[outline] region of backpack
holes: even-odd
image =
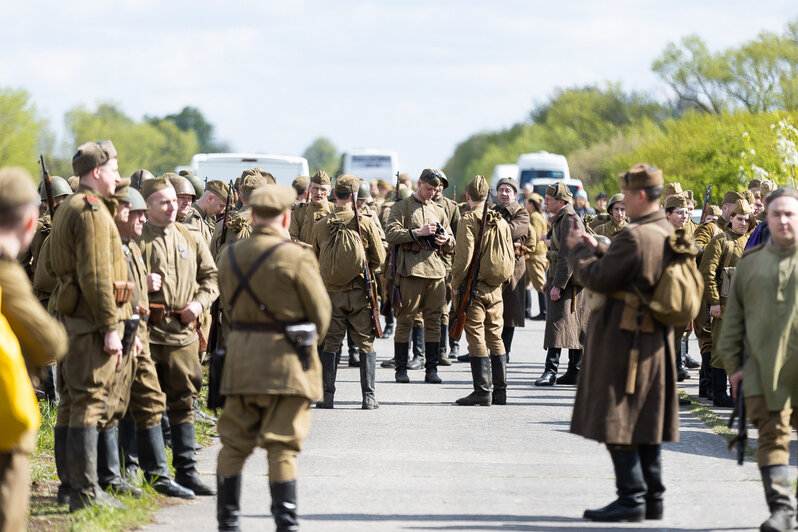
[[[655,320],[665,325],[672,326],[684,326],[694,319],[698,314],[704,289],[703,278],[696,265],[695,256],[699,252],[690,239],[686,238],[683,230],[677,230],[672,234],[658,225],[650,224],[649,226],[666,237],[663,258],[666,265],[650,299],[646,300],[635,286],[635,290],[645,305],[649,307]]]
[[[364,246],[357,231],[348,227],[348,224],[336,216],[329,216],[327,220],[318,222],[326,224],[331,236],[321,244],[319,252],[319,262],[322,278],[326,286],[341,286],[347,284],[357,277],[362,274],[367,262]]]
[[[499,231],[498,226],[501,215],[494,211],[488,211],[485,234],[483,240],[480,260],[479,279],[491,286],[497,286],[505,282],[513,275],[515,264],[514,246],[508,231],[506,235]]]

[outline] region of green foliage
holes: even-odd
[[[214,140],[214,126],[208,122],[199,109],[195,107],[186,106],[179,113],[168,115],[160,119],[156,117],[146,117],[146,120],[156,126],[163,121],[171,121],[182,131],[189,131],[193,130],[196,134],[199,152],[204,153],[222,153],[230,151],[229,144],[222,142],[218,142]]]
[[[303,156],[308,160],[309,170],[312,175],[320,170],[324,170],[328,175],[333,176],[337,175],[341,169],[341,156],[331,141],[325,137],[319,137],[312,142],[304,151]]]
[[[19,166],[25,168],[34,175],[38,175],[38,157],[41,146],[40,142],[51,141],[51,136],[47,130],[45,121],[39,118],[35,107],[30,101],[30,94],[24,90],[0,88],[0,166]]]

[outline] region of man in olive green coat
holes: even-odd
[[[333,212],[333,205],[328,199],[331,188],[331,181],[326,172],[320,169],[311,179],[308,193],[311,201],[299,204],[293,209],[289,232],[291,239],[296,242],[303,242],[307,244],[311,244],[313,232],[313,227],[316,221]]]
[[[200,232],[208,245],[210,247],[215,227],[215,217],[224,211],[229,193],[229,186],[223,182],[218,180],[213,180],[208,182],[203,193],[194,203],[188,213],[181,222],[188,227]]]
[[[798,191],[791,187],[782,187],[771,193],[766,200],[767,221],[771,234],[770,241],[748,251],[738,263],[725,311],[722,330],[717,340],[717,350],[730,377],[732,396],[737,399],[741,379],[747,417],[756,427],[758,432],[757,459],[771,516],[761,525],[761,530],[792,530],[795,525],[788,466],[790,461],[789,448],[793,427],[798,427],[798,347],[794,332],[798,309]]]
[[[241,209],[235,211],[231,209],[227,223],[224,241],[222,235],[225,220],[217,221],[209,247],[213,257],[218,261],[221,252],[225,244],[248,237],[251,232],[251,210],[249,206],[249,197],[256,188],[268,184],[273,184],[274,180],[270,173],[266,176],[258,172],[250,171],[245,171],[239,188],[242,205]]]
[[[451,365],[448,356],[447,344],[449,343],[448,327],[449,323],[449,306],[452,300],[452,294],[453,288],[451,274],[453,255],[443,255],[444,262],[446,266],[446,295],[441,316],[440,356],[439,365]],[[453,234],[457,233],[459,221],[461,217],[459,209],[456,202],[443,196],[443,192],[449,185],[448,179],[443,172],[440,172],[442,184],[439,187],[432,199],[444,210],[448,218],[450,227]],[[459,340],[452,339],[452,352],[455,353],[459,351]],[[419,338],[423,338],[423,328],[417,332]]]
[[[624,202],[624,195],[620,193],[612,196],[608,204],[608,212],[611,216],[611,220],[594,228],[594,234],[603,235],[613,240],[623,228],[627,225],[628,221],[626,217],[626,206]]]
[[[313,324],[320,338],[326,334],[331,314],[331,304],[320,275],[318,263],[312,252],[288,241],[290,208],[297,195],[293,188],[281,185],[268,185],[255,190],[250,199],[254,227],[251,237],[236,242],[224,250],[218,262],[222,308],[231,326],[221,387],[225,405],[218,427],[222,448],[219,454],[217,470],[217,517],[220,530],[238,530],[240,517],[241,472],[245,461],[256,445],[266,449],[273,514],[278,530],[298,530],[296,506],[296,458],[310,425],[310,402],[322,398],[321,371],[314,338],[308,338],[308,347],[300,359],[297,348],[285,337],[286,324]]]

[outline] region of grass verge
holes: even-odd
[[[691,396],[681,389],[679,392],[680,396],[690,400],[689,410],[711,430],[722,437],[728,442],[731,442],[733,438],[737,435],[737,429],[730,429],[727,425],[727,421],[716,414],[709,408],[698,400],[698,398]],[[751,461],[756,460],[756,449],[746,443],[745,456],[746,460]]]

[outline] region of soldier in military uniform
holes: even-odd
[[[573,272],[589,289],[607,296],[604,306],[591,314],[582,374],[578,384],[570,431],[605,444],[610,452],[615,472],[618,499],[601,509],[585,511],[584,518],[596,521],[642,521],[646,519],[662,519],[664,487],[660,454],[661,442],[678,440],[678,410],[674,362],[668,346],[673,344],[672,329],[655,320],[647,309],[627,296],[634,286],[649,298],[664,270],[665,239],[672,229],[659,205],[663,182],[661,170],[642,164],[630,169],[621,179],[621,187],[632,223],[609,246],[601,244],[578,228],[571,230],[565,243],[570,250],[569,259]],[[629,361],[634,346],[639,349],[639,363]],[[626,320],[623,316],[633,316],[642,310],[642,326],[634,319]],[[630,372],[634,388],[633,393],[626,393]]]
[[[547,309],[544,347],[547,351],[544,373],[534,383],[538,386],[550,386],[556,383],[561,384],[576,384],[582,355],[589,312],[585,303],[581,285],[577,285],[572,269],[568,261],[569,250],[566,243],[568,232],[573,226],[583,230],[583,224],[571,205],[572,195],[564,183],[560,182],[546,188],[546,206],[551,224],[548,242],[549,269],[547,273],[547,281],[544,290],[547,295]],[[559,378],[556,377],[562,348],[569,348],[569,362],[567,372]]]
[[[292,211],[297,205],[308,202],[308,190],[310,183],[310,178],[307,176],[299,176],[293,180],[292,185],[298,195],[292,207]]]
[[[214,491],[202,483],[196,470],[194,419],[194,404],[202,383],[202,373],[198,354],[199,342],[196,326],[197,319],[211,304],[218,294],[216,266],[204,241],[195,239],[185,227],[175,222],[177,203],[176,193],[168,179],[161,177],[145,182],[141,192],[149,209],[149,218],[143,229],[140,241],[141,252],[147,268],[150,311],[150,349],[167,402],[173,446],[173,462],[176,472],[175,479],[177,483],[199,495],[213,495]]]
[[[27,386],[29,413],[33,427],[29,428],[20,422],[19,411],[25,411],[25,405],[16,404],[17,412],[4,405],[0,418],[3,434],[3,443],[0,447],[0,530],[25,530],[30,488],[28,455],[36,450],[36,429],[38,425],[38,411],[25,368],[34,373],[65,355],[67,347],[67,336],[63,326],[50,316],[36,299],[25,271],[18,262],[18,255],[26,249],[31,242],[37,228],[38,198],[30,173],[20,168],[0,168],[0,314],[3,328],[12,332],[19,346],[3,345],[3,382],[18,385],[21,394],[27,391],[21,386]],[[18,397],[13,386],[2,391],[4,396]],[[18,372],[10,371],[14,361],[20,363]],[[20,353],[24,361],[19,360]]]
[[[274,183],[274,179],[271,174],[265,175],[257,171],[249,170],[244,172],[239,190],[240,194],[241,208],[235,212],[230,213],[226,228],[224,241],[222,241],[222,235],[224,224],[224,220],[217,221],[213,234],[210,247],[211,254],[217,261],[225,244],[230,242],[248,237],[251,233],[251,210],[249,206],[249,197],[254,190],[261,186]]]
[[[679,182],[674,182],[665,184],[663,193],[662,198],[663,204],[667,202],[667,200],[673,196],[683,194],[683,190]]]
[[[474,389],[471,394],[456,401],[457,405],[506,405],[506,351],[502,336],[504,319],[502,287],[513,275],[516,262],[511,228],[499,211],[489,209],[481,242],[480,265],[472,299],[466,310],[465,330]],[[457,293],[466,283],[481,227],[484,204],[488,197],[489,186],[483,176],[477,176],[466,186],[466,198],[471,210],[463,216],[458,227],[456,251],[452,271],[454,285],[457,298],[470,297],[468,293]]]
[[[335,198],[335,211],[314,224],[313,248],[321,264],[331,266],[322,268],[322,277],[332,304],[332,318],[319,355],[323,370],[324,400],[315,406],[319,408],[334,408],[337,351],[341,349],[344,334],[348,334],[362,354],[360,362],[360,375],[362,395],[362,408],[371,410],[379,407],[375,395],[375,379],[376,357],[373,347],[375,335],[362,266],[357,266],[358,252],[343,253],[342,246],[350,244],[354,238],[364,251],[362,258],[372,272],[379,268],[385,260],[384,246],[378,229],[370,217],[359,215],[362,242],[358,232],[351,204],[353,200],[351,190],[357,190],[360,184],[354,176],[343,175],[338,178],[334,190]],[[342,277],[342,272],[353,272],[357,274],[347,280]],[[351,238],[344,238],[342,231],[347,231]]]
[[[314,223],[333,211],[333,206],[328,199],[331,189],[330,177],[321,169],[311,179],[309,189],[310,201],[299,205],[293,210],[289,232],[292,240],[296,242],[303,242],[307,244],[311,244]]]
[[[770,240],[747,252],[737,264],[735,275],[723,318],[723,327],[716,344],[717,351],[730,378],[732,395],[736,400],[742,383],[747,417],[757,428],[757,458],[770,515],[759,530],[792,530],[795,526],[795,512],[789,475],[790,443],[793,427],[798,426],[796,414],[798,407],[798,375],[795,364],[798,354],[794,337],[796,299],[796,272],[798,244],[798,191],[791,187],[781,187],[766,197],[767,220],[771,233]]]
[[[441,255],[454,250],[454,242],[450,232],[448,218],[443,210],[432,199],[437,189],[442,183],[439,170],[425,169],[421,174],[416,192],[405,200],[399,201],[392,206],[386,231],[386,238],[389,245],[398,245],[397,269],[394,282],[400,288],[402,304],[395,310],[397,323],[394,346],[395,378],[397,382],[407,383],[409,340],[412,325],[417,314],[422,313],[425,333],[426,372],[425,381],[431,383],[442,383],[437,371],[440,348],[440,327],[441,311],[445,297],[445,285],[446,267]]]
[[[190,229],[200,233],[208,246],[210,247],[216,221],[216,216],[224,212],[229,192],[229,186],[223,182],[218,180],[213,180],[208,182],[203,193],[193,204],[188,212],[181,221],[185,225]]]
[[[170,182],[175,190],[177,197],[177,202],[176,221],[182,223],[185,218],[189,215],[195,198],[195,191],[193,186],[189,180],[184,177],[174,173],[165,173],[162,177],[167,178]]]
[[[547,232],[547,223],[543,216],[543,197],[532,191],[527,199],[527,210],[530,216],[530,222],[535,238],[535,246],[527,259],[526,268],[527,282],[531,284],[538,296],[539,314],[535,316],[531,316],[531,291],[527,305],[530,309],[526,317],[535,321],[544,321],[546,316],[546,297],[544,289],[548,264],[547,255],[548,249],[546,244],[543,240]]]
[[[313,252],[288,242],[289,212],[296,195],[292,187],[269,185],[257,189],[250,198],[254,229],[251,237],[237,242],[225,249],[219,261],[219,276],[223,312],[232,325],[220,391],[225,395],[225,407],[217,426],[222,444],[217,467],[217,516],[220,530],[238,530],[240,515],[241,472],[245,461],[256,445],[266,449],[272,502],[271,509],[278,531],[298,530],[296,487],[296,458],[310,425],[310,402],[321,398],[321,368],[314,344],[301,355],[284,334],[284,325],[307,322],[314,324],[320,338],[325,336],[331,314],[331,306]]]
[[[626,208],[623,194],[619,193],[612,196],[608,204],[608,212],[612,218],[609,221],[594,228],[593,233],[605,236],[611,240],[613,240],[628,222],[626,215]]]
[[[453,256],[445,254],[442,257],[446,266],[446,295],[442,309],[440,335],[440,357],[439,364],[446,366],[451,365],[448,356],[447,342],[449,339],[448,329],[449,321],[449,306],[452,300],[452,292],[453,288],[451,271]],[[442,183],[433,197],[433,201],[443,209],[447,216],[452,233],[456,234],[461,216],[456,202],[443,196],[443,192],[449,185],[448,178],[441,172],[441,179]],[[453,350],[457,351],[458,340],[452,340],[453,344]],[[424,334],[422,328],[420,328],[419,337]]]
[[[131,317],[131,308],[126,290],[128,274],[120,237],[112,216],[103,200],[110,199],[120,178],[116,151],[110,141],[99,143],[88,142],[79,147],[72,161],[74,173],[80,176],[80,187],[56,212],[50,237],[49,265],[58,282],[54,307],[63,318],[69,337],[69,349],[62,367],[63,384],[57,426],[68,427],[64,449],[63,435],[56,438],[56,461],[68,465],[68,483],[71,487],[70,510],[76,510],[94,503],[120,505],[100,489],[97,480],[97,425],[106,409],[108,397],[112,394],[115,370],[123,365],[121,336],[123,321]]]

